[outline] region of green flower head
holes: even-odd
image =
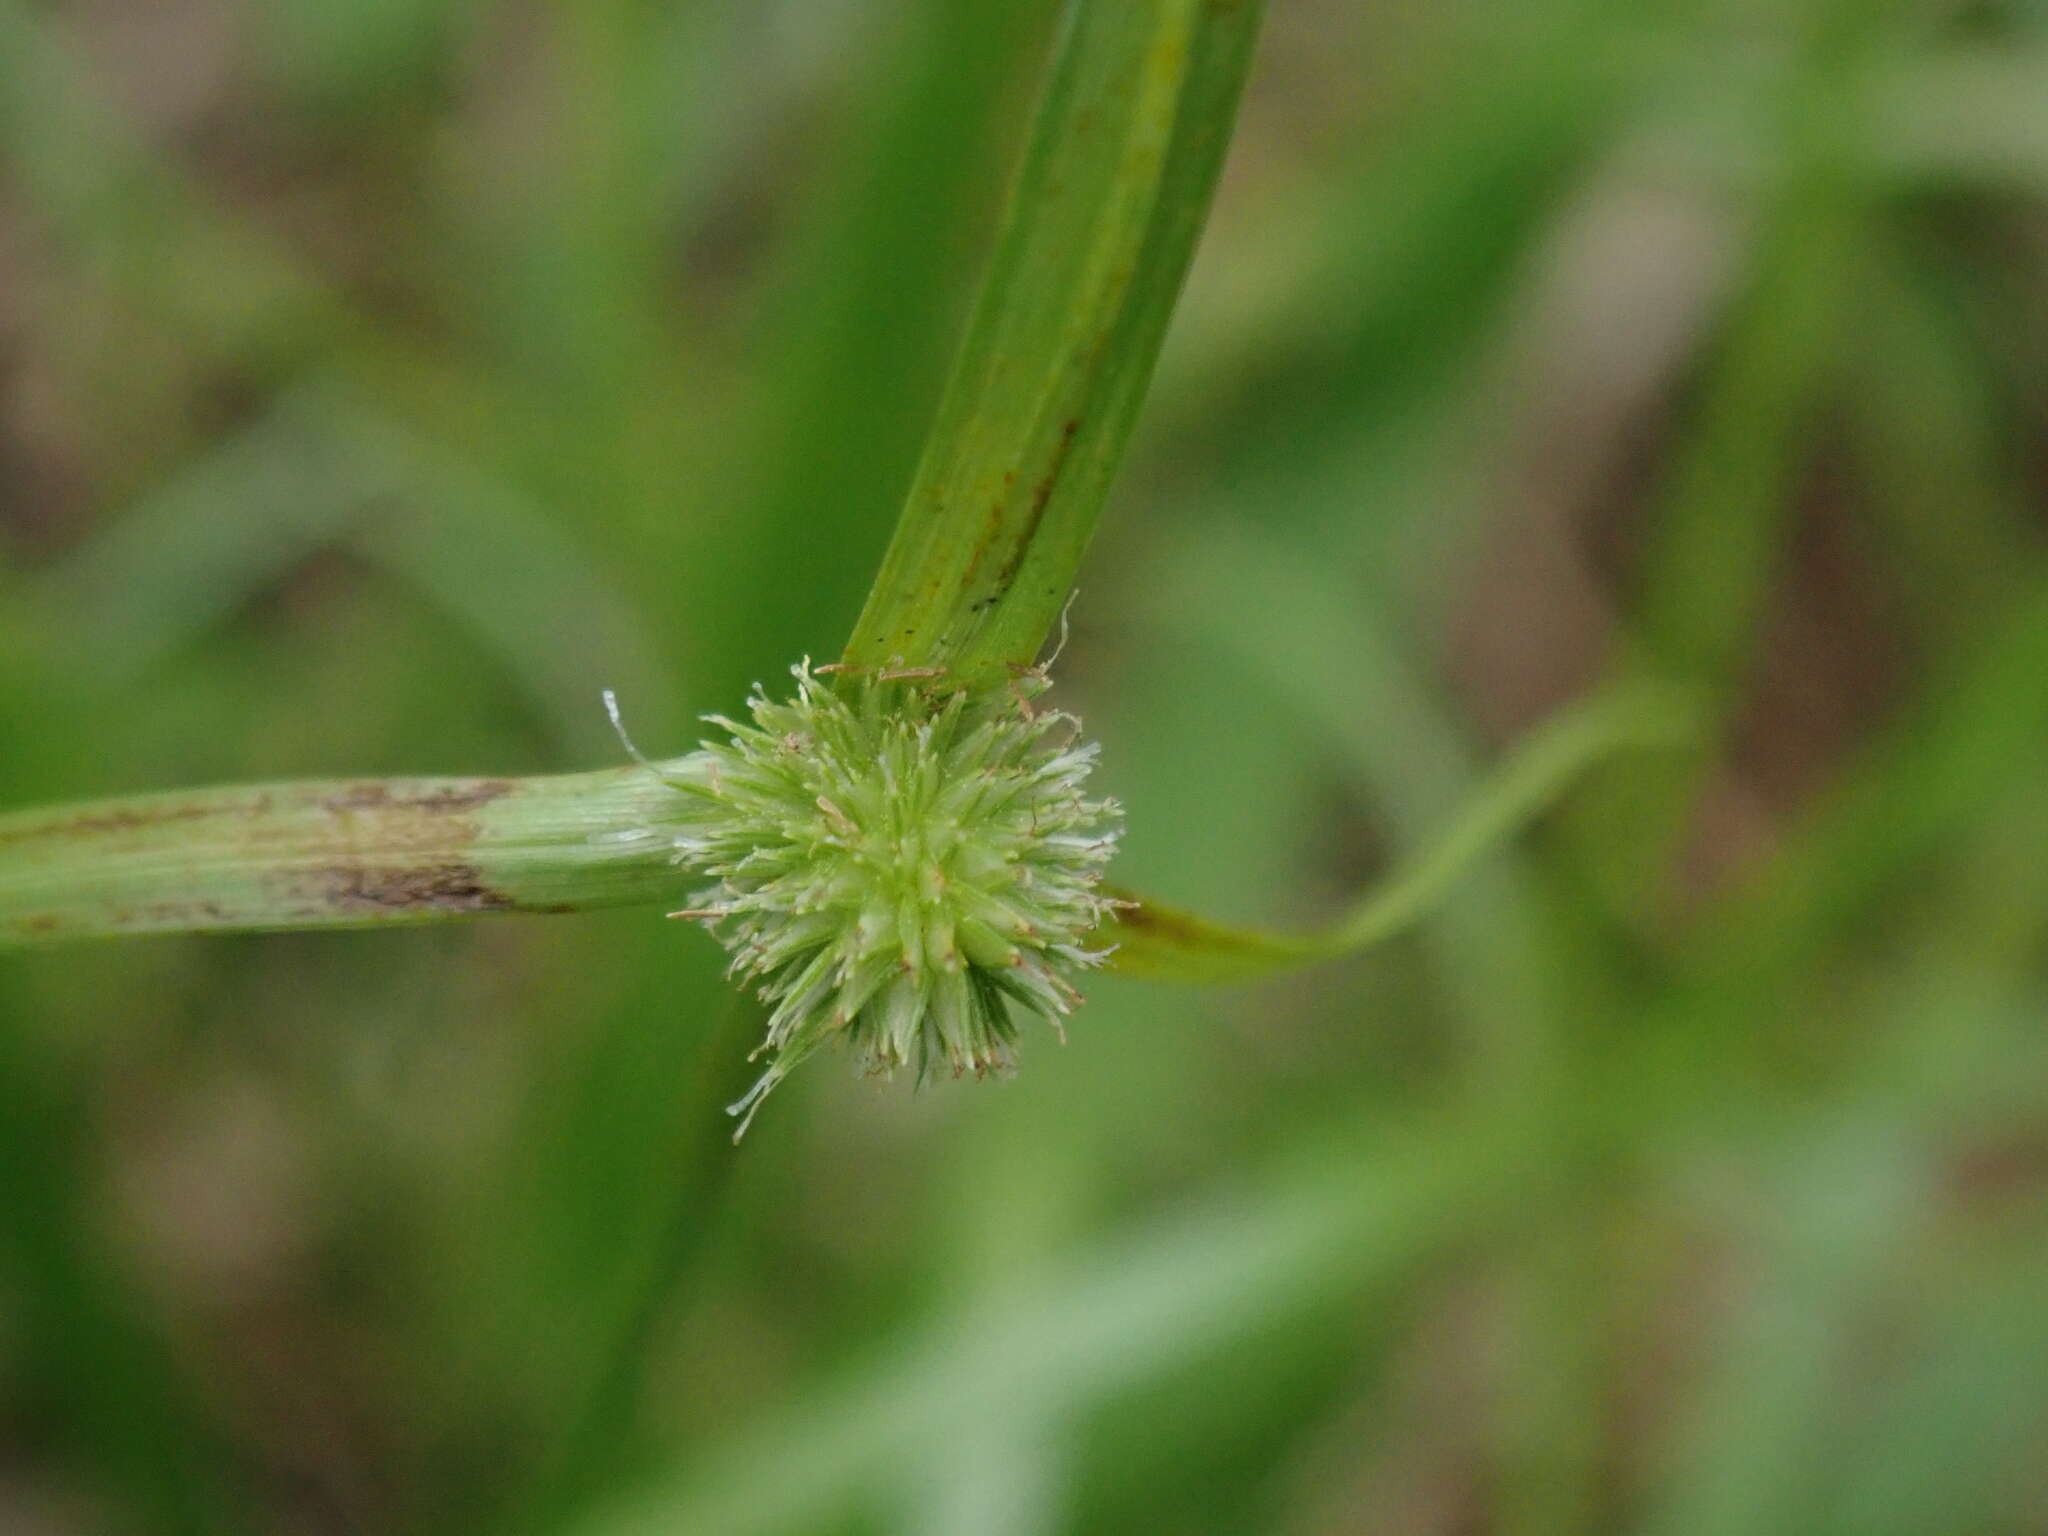
[[[734,1107],[742,1134],[763,1097],[799,1062],[828,1040],[842,1040],[870,1074],[914,1064],[918,1075],[1008,1072],[1020,1017],[1038,1015],[1055,1026],[1081,1000],[1070,978],[1107,957],[1086,939],[1118,905],[1099,886],[1122,822],[1118,804],[1082,793],[1098,749],[1081,741],[1074,717],[1031,707],[1048,684],[1037,671],[984,689],[963,689],[930,672],[851,673],[827,683],[806,662],[793,669],[798,691],[785,703],[755,692],[748,724],[708,716],[730,736],[657,771],[684,796],[668,826],[677,862],[711,880],[679,915],[700,920],[733,954],[731,973],[752,984],[772,1010],[761,1049],[770,1065]]]

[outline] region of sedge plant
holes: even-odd
[[[1106,881],[1124,810],[1088,784],[1097,753],[1078,720],[1046,701],[1050,665],[1039,660],[1072,601],[1078,570],[1138,411],[1216,184],[1259,24],[1259,4],[1172,0],[1118,6],[1079,0],[1066,13],[985,279],[906,502],[858,622],[835,661],[792,660],[793,687],[755,693],[742,720],[718,716],[697,752],[659,760],[637,751],[607,694],[629,762],[589,772],[547,776],[303,781],[174,792],[13,812],[0,818],[0,944],[24,945],[135,934],[374,927],[647,904],[702,923],[731,953],[731,974],[768,1005],[764,1069],[733,1110],[744,1127],[772,1087],[821,1046],[842,1045],[865,1072],[958,1075],[1009,1071],[1022,1029],[1062,1022],[1080,1002],[1083,973],[1103,964],[1166,979],[1227,982],[1349,951],[1400,930],[1477,858],[1615,746],[1669,739],[1674,711],[1638,694],[1605,696],[1545,728],[1513,756],[1436,845],[1323,932],[1284,935],[1230,928],[1122,891]]]

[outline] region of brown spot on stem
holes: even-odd
[[[380,781],[367,781],[346,786],[324,802],[326,809],[338,813],[372,810],[413,811],[440,816],[470,811],[510,793],[515,785],[508,779],[457,780],[409,793],[395,791],[391,784]]]
[[[473,913],[516,910],[518,905],[511,897],[487,884],[476,866],[464,863],[445,862],[416,865],[340,865],[293,875],[294,895],[321,910],[352,916],[416,912]]]
[[[176,802],[140,807],[124,807],[78,812],[56,820],[0,829],[0,845],[15,844],[46,838],[69,840],[81,837],[111,835],[227,815],[254,815],[268,809],[268,796],[241,802]]]

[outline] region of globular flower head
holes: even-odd
[[[806,664],[795,667],[796,697],[781,703],[756,690],[747,723],[712,717],[730,736],[661,771],[685,795],[670,831],[677,861],[714,882],[692,895],[689,911],[733,952],[733,970],[770,1005],[764,1074],[732,1111],[748,1120],[764,1096],[801,1060],[829,1040],[844,1041],[867,1072],[886,1074],[913,1064],[919,1076],[1009,1071],[1019,1019],[1034,1015],[1058,1023],[1080,1000],[1070,976],[1105,959],[1085,938],[1116,906],[1098,884],[1119,832],[1120,807],[1082,792],[1098,749],[1080,741],[1074,718],[1030,705],[1047,684],[1035,671],[983,689],[960,688],[930,674],[845,674],[828,684]]]

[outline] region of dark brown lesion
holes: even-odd
[[[345,918],[408,914],[466,914],[517,910],[519,903],[487,882],[475,865],[456,861],[412,865],[335,865],[290,876],[295,899]]]
[[[346,785],[323,801],[324,809],[337,814],[367,811],[390,812],[416,812],[428,815],[454,815],[474,810],[512,792],[516,786],[511,779],[454,780],[429,787],[381,781],[365,781]]]
[[[666,898],[667,860],[659,854],[636,872],[608,854],[597,859],[601,878],[583,879],[576,859],[592,822],[579,810],[561,827],[547,816],[508,819],[507,809],[534,793],[542,781],[499,777],[329,780],[263,784],[0,816],[0,949],[101,935],[170,932],[213,933],[407,925],[515,913],[548,913]],[[602,792],[616,786],[610,769],[592,781]],[[534,851],[559,844],[559,863]]]
[[[280,871],[264,878],[262,896],[251,904],[202,898],[119,903],[100,907],[85,917],[68,912],[37,912],[8,919],[0,929],[0,948],[7,940],[35,945],[75,937],[122,934],[251,932],[287,928],[358,927],[514,912],[548,913],[575,910],[570,905],[521,902],[489,883],[475,865],[451,860],[416,863],[344,863]]]
[[[68,812],[49,819],[0,818],[0,848],[41,842],[74,843],[89,839],[131,839],[169,827],[252,822],[260,826],[267,820],[298,830],[304,823],[290,820],[312,808],[340,818],[367,813],[382,816],[448,818],[470,813],[515,791],[516,782],[506,778],[421,781],[359,781],[321,786],[317,799],[305,798],[305,791],[262,789],[216,792],[189,798],[167,798]]]
[[[205,899],[169,900],[116,905],[106,909],[111,930],[143,933],[173,931],[202,931],[232,927],[235,921],[233,911],[217,902]]]
[[[1064,421],[1049,463],[1033,488],[1029,512],[1025,522],[1010,536],[1008,554],[994,581],[994,591],[999,600],[1010,589],[1038,533],[1052,496],[1063,474],[1080,426],[1079,417],[1071,417]]]
[[[230,816],[255,816],[267,813],[271,807],[269,795],[258,795],[242,801],[178,801],[77,812],[48,821],[32,821],[24,825],[0,826],[0,847],[42,840],[68,841],[88,837],[130,834],[165,826]]]

